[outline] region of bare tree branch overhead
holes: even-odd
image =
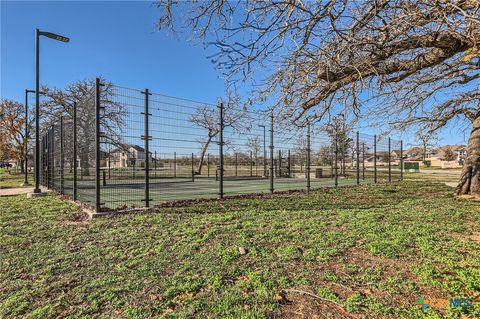
[[[472,134],[469,141],[468,154],[457,193],[480,193],[480,19],[480,0],[383,0],[367,1],[345,0],[315,1],[229,1],[225,0],[193,1],[164,0],[157,3],[161,13],[157,26],[178,31],[193,30],[195,39],[200,39],[218,49],[212,60],[224,73],[229,83],[245,82],[253,89],[252,100],[272,102],[278,113],[301,125],[308,120],[324,118],[328,114],[341,112],[369,117],[389,124],[396,129],[403,129],[412,125],[425,125],[431,132],[443,127],[454,119],[472,124]]]

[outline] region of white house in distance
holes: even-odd
[[[137,145],[125,144],[111,152],[110,153],[110,167],[113,168],[136,167],[145,167],[145,149]],[[151,162],[151,152],[149,156]]]
[[[461,168],[466,157],[467,149],[466,145],[447,145],[434,149],[428,149],[426,155],[426,160],[430,162],[430,166],[434,167],[447,168]],[[422,153],[420,147],[415,147],[405,152],[406,156],[406,161],[416,161],[423,165],[423,159],[421,155]],[[447,161],[445,153],[447,149],[451,150],[454,156],[453,160]]]

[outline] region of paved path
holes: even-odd
[[[12,188],[0,189],[0,197],[5,196],[12,196],[16,195],[25,194],[29,193],[33,191],[33,187],[21,187],[19,188]]]
[[[451,187],[456,188],[458,184],[458,182],[445,182],[446,185]]]
[[[424,169],[420,169],[420,172],[426,174],[437,174],[454,175],[460,175],[462,171],[461,169]]]

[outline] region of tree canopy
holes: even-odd
[[[467,157],[457,193],[480,192],[480,0],[380,0],[368,1],[346,0],[311,1],[264,1],[256,0],[234,1],[222,0],[192,1],[163,0],[158,2],[161,13],[158,22],[160,28],[194,31],[194,37],[217,48],[213,61],[225,74],[229,83],[250,82],[253,89],[252,99],[271,103],[279,113],[301,125],[334,113],[365,115],[395,129],[404,129],[413,125],[420,125],[431,133],[455,119],[472,126]]]
[[[13,159],[17,160],[18,164],[22,164],[25,158],[25,146],[26,141],[25,130],[25,110],[23,104],[7,99],[2,99],[0,102],[0,160]],[[32,122],[29,118],[29,128],[31,128]],[[20,165],[23,172],[24,166]]]
[[[276,106],[281,106],[282,111],[297,120],[306,115],[322,117],[338,104],[352,111],[358,111],[363,102],[376,98],[382,110],[389,110],[388,115],[393,116],[398,127],[420,121],[428,122],[433,129],[444,125],[446,121],[459,116],[473,119],[478,108],[480,93],[478,86],[480,55],[480,25],[479,16],[480,2],[475,0],[409,0],[393,0],[359,1],[346,0],[316,1],[228,1],[224,0],[196,1],[183,1],[165,0],[158,3],[162,13],[158,24],[162,27],[194,29],[196,37],[203,39],[218,49],[213,59],[231,81],[255,79],[259,86],[254,86],[258,100],[274,95]],[[440,99],[439,107],[429,109],[425,102]],[[456,95],[449,94],[454,86]]]

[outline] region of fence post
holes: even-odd
[[[235,175],[237,178],[238,174],[238,154],[236,151],[235,156]]]
[[[65,117],[61,116],[60,121],[60,192],[63,196],[64,194],[64,118]]]
[[[54,132],[55,130],[55,126],[56,125],[52,124],[49,141],[50,159],[49,158],[50,168],[50,187],[51,189],[55,189],[55,183],[54,181],[55,177],[55,173],[54,158],[55,160],[54,151],[54,140],[55,136]]]
[[[49,188],[48,187],[49,179],[48,173],[49,175],[48,166],[48,137],[49,131],[48,128],[43,137],[44,151],[42,154],[43,162],[42,169],[44,177],[43,178],[45,187]]]
[[[46,134],[45,135],[45,159],[46,167],[45,165],[46,175],[46,182],[47,188],[50,188],[50,133],[51,135],[50,130],[47,130]]]
[[[149,164],[149,154],[150,156],[149,147],[149,140],[152,138],[149,134],[149,116],[151,115],[149,112],[149,95],[151,95],[147,89],[143,92],[145,96],[144,107],[144,133],[143,140],[144,138],[145,160],[145,188],[144,192],[145,200],[145,207],[149,208],[150,197],[149,192],[150,188],[149,173],[150,169]]]
[[[250,177],[254,176],[253,175],[253,158],[252,151],[250,151]]]
[[[42,147],[40,156],[41,162],[41,167],[39,171],[40,172],[41,172],[40,180],[40,184],[46,186],[46,159],[45,155],[46,151],[46,133],[41,137],[41,141]]]
[[[280,149],[279,148],[278,155],[278,172],[277,170],[278,177],[282,177],[282,153]]]
[[[111,151],[109,148],[108,153],[108,178],[110,181],[111,177]]]
[[[157,155],[157,151],[154,151],[154,157],[155,159],[153,163],[154,163],[154,176],[156,179],[157,175],[157,161],[158,163]]]
[[[403,162],[403,140],[401,140],[400,143],[400,180],[403,181],[403,165],[404,167]]]
[[[274,146],[273,142],[274,134],[273,109],[270,113],[270,163],[270,169],[269,167],[270,173],[270,177],[269,175],[270,181],[270,192],[273,193],[274,191]]]
[[[287,166],[288,164],[288,176],[290,179],[291,175],[291,156],[290,149],[288,149]]]
[[[53,151],[52,143],[53,145],[52,141],[53,123],[48,134],[48,165],[49,163],[48,169],[49,173],[48,178],[49,176],[48,188],[51,189],[52,189],[52,184],[53,174],[52,170],[53,166],[52,164],[53,154],[52,149]]]
[[[25,126],[24,145],[25,143],[24,152],[24,181],[24,186],[29,186],[30,184],[28,181],[28,94],[29,92],[26,88],[25,93],[25,105],[24,103],[25,111]]]
[[[46,147],[47,155],[46,153],[47,159],[47,186],[50,190],[51,188],[51,153],[50,155],[51,149],[51,140],[50,142],[51,134],[51,129],[47,131],[46,141],[47,149]]]
[[[78,103],[74,102],[73,107],[73,200],[76,201],[77,199],[77,104]]]
[[[39,143],[40,141],[39,150],[39,160],[38,165],[39,163],[39,168],[43,168],[43,156],[40,155],[43,154],[43,137],[39,137]],[[42,171],[43,170],[39,169],[39,175],[38,173],[39,181],[39,185],[43,185],[43,174],[41,173]],[[36,155],[38,154],[34,154],[34,157],[38,156]],[[34,179],[36,178],[34,175]],[[34,160],[36,160],[35,158]]]
[[[377,183],[377,138],[375,134],[374,137],[374,183]]]
[[[53,123],[51,129],[50,127],[50,132],[48,135],[48,149],[49,153],[48,164],[48,168],[50,173],[48,177],[49,178],[48,183],[48,188],[53,189],[55,185],[53,181],[55,175],[53,163],[54,159],[53,152],[53,141],[55,134],[54,124]]]
[[[176,154],[176,150],[174,153],[174,177],[175,179],[177,174],[176,173],[177,165]]]
[[[45,179],[44,172],[44,157],[45,147],[44,140],[44,136],[43,134],[40,138],[40,142],[39,165],[39,185],[45,185],[44,180]]]
[[[362,145],[362,179],[365,180],[365,142],[363,142]]]
[[[360,183],[360,154],[359,137],[359,133],[357,130],[356,135],[356,169],[357,185],[361,184]]]
[[[335,180],[335,187],[338,187],[338,136],[338,132],[336,129],[335,134],[335,149],[334,156],[335,154],[334,162],[335,168],[334,166]]]
[[[224,171],[224,160],[223,149],[224,143],[223,139],[224,121],[224,107],[223,103],[220,103],[220,121],[219,140],[220,138],[219,145],[219,159],[220,163],[219,174],[219,197],[223,199],[224,193],[223,187]]]
[[[43,184],[46,188],[47,184],[47,178],[48,180],[47,171],[47,156],[46,158],[47,150],[47,135],[48,131],[43,135],[42,140],[42,155],[41,153],[42,165],[41,167],[42,179]]]
[[[46,168],[45,166],[46,174],[46,182],[47,188],[50,188],[50,130],[47,130],[47,132],[45,136],[45,158]]]
[[[99,78],[96,78],[95,87],[95,208],[96,212],[100,212],[101,203],[100,200],[100,186],[101,188],[100,181],[100,107],[101,109],[100,100],[100,88],[101,84]]]
[[[191,158],[191,172],[192,182],[194,182],[195,178],[194,162],[194,154],[192,151]]]
[[[389,136],[388,141],[388,178],[389,184],[391,181],[391,139]]]
[[[310,132],[311,134],[311,127],[309,122],[307,125],[307,155],[306,172],[307,188],[307,192],[310,192],[311,187],[310,172],[311,166],[310,168],[311,162],[310,164],[311,158],[310,159],[311,153],[311,137]]]
[[[52,174],[52,189],[56,190],[55,186],[56,188],[55,177],[56,179],[55,166],[55,129],[56,125],[52,123],[51,147],[52,149],[51,155],[52,154],[51,170]]]
[[[266,140],[266,129],[265,125],[262,125],[263,129],[263,167],[264,172],[263,174],[265,178],[267,175],[267,159]]]

